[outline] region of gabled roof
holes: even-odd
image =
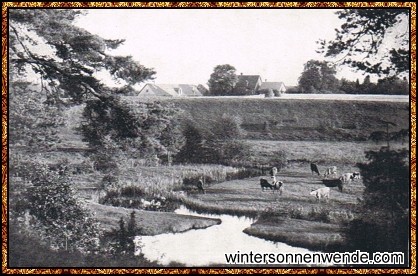
[[[197,86],[188,84],[155,84],[147,83],[141,90],[137,96],[162,96],[166,97],[197,96],[202,96],[202,94],[197,88]]]
[[[263,82],[260,87],[260,89],[271,89],[275,90],[273,89],[280,90],[283,86],[286,90],[286,87],[283,82]]]
[[[174,84],[157,84],[158,87],[163,90],[170,95],[175,97],[180,96],[181,96],[181,93],[178,85]]]
[[[173,95],[156,85],[154,84],[148,83],[142,88],[138,94],[138,96],[156,96],[161,97],[159,96],[168,97],[173,96]]]
[[[202,96],[202,93],[198,90],[196,85],[182,84],[177,85],[180,87],[182,92],[182,96]]]
[[[235,86],[236,89],[246,88],[249,89],[255,89],[257,88],[257,84],[261,79],[260,75],[239,75],[238,77],[238,81]]]

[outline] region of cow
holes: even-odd
[[[273,191],[273,194],[275,190],[278,190],[281,196],[283,189],[283,182],[281,181],[277,181],[272,184],[269,183],[266,179],[262,178],[260,178],[260,185],[262,189],[263,192],[265,189],[269,189]]]
[[[358,179],[360,179],[360,173],[358,172],[354,172],[352,173],[351,174],[351,180]]]
[[[330,188],[328,187],[323,187],[316,190],[311,191],[310,194],[315,196],[318,202],[322,199],[320,198],[325,198],[328,202],[330,193]]]
[[[344,183],[348,183],[352,180],[354,179],[353,174],[354,173],[345,173],[341,175],[340,180],[344,181],[342,182]]]
[[[330,175],[336,175],[337,173],[337,167],[335,166],[330,167],[326,168],[324,175],[325,179],[326,178]]]
[[[312,175],[314,172],[317,173],[319,175],[320,175],[317,165],[315,163],[311,163],[310,166]]]
[[[339,191],[342,192],[343,192],[343,190],[344,182],[339,178],[335,179],[322,179],[322,182],[326,185],[324,186],[331,187],[338,187]]]

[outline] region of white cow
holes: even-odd
[[[142,198],[141,199],[141,204],[143,208],[147,208],[151,206],[153,204],[149,201],[145,200]]]
[[[335,166],[331,166],[333,167],[329,167],[325,169],[324,177],[326,178],[330,175],[336,175],[337,173],[337,167]]]
[[[317,199],[319,202],[321,199],[322,198],[326,198],[327,202],[328,201],[330,193],[330,188],[328,187],[323,187],[316,190],[310,192],[310,195],[314,195]]]
[[[340,180],[341,180],[345,183],[349,183],[350,181],[354,179],[353,173],[345,173],[341,175]]]

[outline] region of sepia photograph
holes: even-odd
[[[344,269],[365,269],[371,273],[416,273],[416,228],[416,181],[414,172],[416,156],[415,127],[416,52],[416,3],[398,2],[383,6],[374,1],[361,4],[302,3],[204,2],[179,4],[156,2],[106,2],[58,4],[21,2],[2,4],[2,269],[3,273],[52,272],[82,274],[102,269],[101,273],[147,272],[152,274],[163,268],[168,272],[211,274],[235,267],[237,273],[300,273],[340,273]]]

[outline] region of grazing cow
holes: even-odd
[[[353,173],[345,173],[341,175],[340,180],[344,181],[342,182],[345,183],[349,183],[354,177],[353,178]]]
[[[269,189],[273,191],[273,194],[275,190],[278,190],[281,196],[283,189],[283,182],[281,181],[276,181],[275,183],[271,184],[265,179],[264,178],[260,178],[260,185],[262,189],[263,192],[265,189]]]
[[[317,173],[319,175],[320,175],[317,165],[315,163],[311,163],[310,166],[312,175],[314,172]]]
[[[358,179],[360,179],[360,173],[358,172],[353,172],[351,176],[351,180]]]
[[[341,192],[343,191],[343,187],[344,183],[341,179],[337,178],[338,179],[322,179],[322,182],[326,185],[324,186],[331,187],[338,187],[339,191]]]
[[[317,201],[320,201],[322,197],[323,198],[324,198],[328,201],[330,193],[330,188],[328,187],[323,187],[316,190],[311,191],[310,194],[310,195],[314,195],[316,197]]]
[[[330,167],[326,168],[324,175],[325,179],[326,178],[330,175],[334,175],[334,177],[337,173],[337,167],[335,166]]]
[[[144,200],[142,197],[140,200],[143,208],[145,209],[150,207],[152,204],[150,201]]]

